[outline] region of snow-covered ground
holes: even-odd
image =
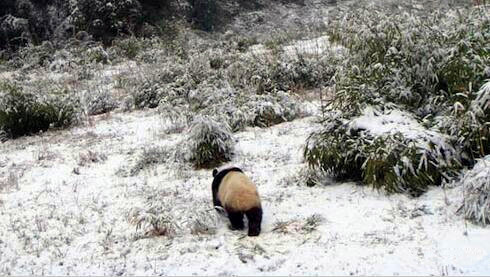
[[[165,120],[154,110],[96,116],[90,125],[7,141],[0,146],[0,275],[289,275],[449,275],[490,275],[490,229],[466,223],[455,211],[461,206],[462,188],[433,188],[418,199],[400,195],[390,195],[351,183],[333,183],[327,186],[308,187],[296,183],[298,173],[305,166],[302,160],[302,148],[308,134],[318,126],[313,116],[265,128],[250,128],[235,134],[237,142],[235,159],[230,163],[239,166],[256,182],[263,200],[264,216],[261,236],[248,238],[245,231],[229,231],[227,218],[218,217],[211,204],[211,170],[195,170],[183,163],[172,162],[149,166],[136,175],[128,173],[145,151],[158,147],[177,149],[182,146],[185,134],[166,134]],[[137,229],[131,219],[135,211],[150,211],[157,207],[175,222],[175,230],[172,236],[145,235],[147,226]],[[197,220],[203,220],[213,231],[197,234],[190,229]]]

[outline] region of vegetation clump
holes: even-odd
[[[459,183],[463,186],[464,194],[463,206],[460,209],[466,218],[476,223],[484,225],[490,224],[490,156],[487,156],[479,160],[473,169],[465,173],[462,179]]]
[[[486,79],[490,78],[490,50],[488,43],[490,36],[490,24],[479,8],[463,9],[458,13],[438,11],[424,15],[401,12],[387,12],[375,7],[369,7],[341,14],[331,22],[328,34],[332,43],[337,43],[348,49],[349,53],[338,67],[335,76],[335,94],[323,107],[324,111],[334,115],[323,119],[323,129],[313,133],[308,139],[304,155],[310,166],[331,172],[336,178],[363,180],[365,184],[391,192],[405,192],[411,195],[420,195],[430,185],[437,185],[453,176],[465,165],[472,165],[477,158],[487,155],[489,150],[489,109],[488,100],[490,93]],[[368,110],[376,111],[366,118]],[[416,134],[405,131],[415,128]],[[366,123],[368,117],[372,124]]]
[[[143,170],[149,167],[160,164],[164,164],[172,162],[176,162],[178,158],[176,153],[172,148],[164,147],[152,147],[148,148],[144,148],[137,161],[130,171],[130,176],[135,176],[139,174]]]
[[[78,105],[77,101],[72,99],[67,91],[56,91],[51,94],[48,94],[39,96],[30,92],[26,92],[20,87],[12,83],[0,83],[0,127],[9,137],[14,138],[25,135],[28,135],[47,130],[51,127],[58,128],[68,127],[77,120],[78,109]]]
[[[435,131],[426,129],[407,113],[396,111],[384,114],[367,109],[362,116],[349,120],[338,117],[332,120],[320,131],[312,134],[308,139],[304,152],[307,162],[313,167],[323,171],[329,172],[338,179],[343,180],[349,179],[356,180],[361,180],[366,184],[378,189],[384,189],[388,192],[402,192],[417,196],[426,191],[429,185],[440,185],[443,180],[455,175],[460,166],[460,159],[449,138]]]
[[[188,137],[190,160],[196,168],[209,168],[216,167],[225,162],[230,161],[233,156],[235,142],[230,127],[225,123],[219,123],[208,117],[200,117],[202,116],[196,118],[192,124]]]

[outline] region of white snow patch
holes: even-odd
[[[291,55],[298,54],[304,54],[319,55],[332,48],[328,36],[322,36],[316,38],[305,40],[296,41],[294,44],[285,46],[284,45],[283,49],[286,53]]]
[[[365,130],[374,136],[391,135],[397,133],[401,133],[404,137],[418,142],[421,147],[426,148],[428,147],[427,143],[431,142],[445,149],[452,149],[448,143],[447,145],[447,136],[439,132],[427,129],[418,122],[410,113],[398,110],[391,110],[384,113],[377,111],[372,107],[368,106],[364,110],[362,115],[350,121],[349,124],[350,128],[356,130]]]
[[[290,58],[292,57],[296,57],[300,55],[309,55],[318,56],[323,54],[328,51],[330,51],[339,55],[343,54],[346,50],[345,47],[338,45],[332,45],[329,40],[329,36],[321,36],[316,38],[296,41],[289,45],[283,46],[282,49],[284,51],[284,55]],[[263,55],[272,53],[272,51],[268,49],[262,44],[255,44],[250,47],[248,51],[250,54],[257,55]]]

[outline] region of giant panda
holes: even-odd
[[[243,172],[240,168],[232,167],[219,171],[215,168],[212,173],[213,176],[212,189],[213,204],[217,211],[221,206],[227,212],[231,225],[232,229],[241,230],[244,228],[244,223],[243,218],[245,214],[248,220],[248,236],[258,236],[261,231],[261,224],[263,211],[261,205],[261,201],[256,186]]]

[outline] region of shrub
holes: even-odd
[[[80,166],[85,166],[91,163],[96,163],[101,162],[107,160],[107,156],[106,155],[102,153],[98,153],[93,151],[88,150],[87,152],[83,152],[79,153],[79,157],[78,164]]]
[[[189,74],[186,74],[186,69],[180,64],[178,60],[170,59],[156,73],[154,72],[139,83],[136,89],[132,94],[134,101],[135,108],[141,109],[146,107],[151,108],[157,108],[161,100],[165,103],[177,106],[181,104],[186,103],[188,91],[193,87],[193,83],[190,79]]]
[[[118,104],[111,95],[109,91],[105,90],[95,90],[90,92],[85,92],[82,97],[82,101],[88,115],[96,115],[106,113],[111,111],[117,108]]]
[[[313,168],[305,166],[305,167],[302,166],[298,171],[294,173],[283,178],[280,182],[284,187],[295,186],[306,186],[310,187],[317,186],[327,186],[333,183],[330,177],[331,175],[324,171],[319,168]]]
[[[129,218],[129,223],[136,225],[136,231],[143,230],[143,237],[166,236],[172,237],[176,234],[179,227],[174,219],[171,214],[164,210],[162,210],[160,206],[152,206],[145,209],[133,209],[130,211]]]
[[[191,235],[213,235],[217,232],[217,228],[219,220],[218,214],[213,212],[210,213],[209,210],[204,210],[196,210],[192,213],[189,227]]]
[[[313,133],[308,137],[304,151],[304,157],[308,164],[314,169],[326,172],[330,172],[333,176],[340,180],[353,179],[359,181],[362,177],[361,167],[365,160],[358,147],[359,141],[347,135],[347,128],[344,124],[341,118],[335,117],[325,122],[322,130]]]
[[[342,114],[324,121],[324,128],[309,137],[305,151],[305,157],[311,166],[328,171],[340,179],[350,178],[362,180],[367,184],[391,192],[407,192],[412,195],[418,195],[427,189],[427,185],[436,185],[453,176],[462,164],[472,164],[476,158],[488,154],[489,117],[488,93],[485,79],[489,78],[490,50],[488,46],[490,23],[479,9],[458,9],[458,13],[451,11],[438,11],[431,13],[386,12],[376,7],[351,9],[348,14],[342,11],[330,24],[328,34],[332,42],[340,44],[348,49],[349,53],[336,71],[334,97],[324,105],[324,111],[337,111]],[[378,111],[373,117],[369,116],[371,124],[366,124],[366,109],[373,107]],[[387,127],[394,123],[399,133]],[[383,133],[375,129],[372,124],[378,124]],[[360,122],[368,126],[359,129]],[[397,115],[398,119],[392,118],[390,114]]]
[[[465,162],[471,165],[476,158],[485,156],[490,153],[490,80],[486,80],[488,81],[472,96],[465,100],[466,103],[456,102],[451,112],[437,118],[436,122],[438,128],[446,133],[458,138],[458,143],[464,151],[463,151]],[[470,101],[471,97],[475,99]]]
[[[85,63],[93,63],[91,62],[107,64],[110,63],[109,55],[103,47],[99,45],[99,46],[92,47],[87,50],[85,54],[86,59]]]
[[[473,102],[482,94],[472,88],[480,88],[489,77],[490,51],[488,44],[490,37],[490,23],[479,9],[462,10],[457,14],[450,12],[436,12],[424,16],[405,13],[390,13],[374,9],[366,9],[347,14],[341,14],[342,20],[335,20],[329,34],[333,41],[341,44],[349,49],[350,53],[336,76],[336,94],[329,107],[344,111],[346,117],[358,116],[366,106],[389,107],[398,107],[414,113],[421,118],[427,117],[435,120],[426,122],[432,126],[440,126],[441,131],[450,135],[458,136],[458,146],[463,148],[470,160],[486,154],[475,141],[475,135],[486,142],[488,133],[484,126],[488,119],[485,113],[488,108],[483,108],[483,113],[475,114]],[[451,128],[439,120],[458,123]],[[454,112],[455,107],[459,112]]]
[[[41,44],[37,45],[29,44],[19,48],[17,52],[9,55],[11,56],[8,61],[8,65],[15,68],[31,69],[46,66],[53,62],[55,54],[55,48],[51,42],[46,41]]]
[[[310,166],[330,173],[340,180],[350,179],[361,180],[367,185],[390,192],[404,192],[414,196],[417,196],[426,191],[428,186],[441,184],[442,180],[453,176],[460,167],[460,159],[458,154],[451,145],[449,139],[443,135],[425,128],[408,114],[396,110],[382,113],[377,113],[367,109],[362,116],[348,120],[337,117],[328,121],[322,131],[314,133],[308,138],[304,153],[306,159]]]
[[[99,0],[79,0],[74,3],[72,16],[75,27],[79,30],[86,31],[94,36],[95,39],[102,40],[107,45],[111,42],[114,37],[124,34],[130,34],[137,30],[142,23],[142,13],[140,1],[134,0],[121,1],[107,0],[103,1]]]
[[[319,58],[315,56],[303,55],[289,55],[289,53],[280,53],[276,55],[244,55],[230,65],[226,70],[226,74],[232,85],[237,88],[254,88],[258,94],[264,94],[272,92],[276,90],[288,91],[289,90],[318,88],[328,83],[335,72],[335,66],[338,58],[333,53],[327,52],[323,57]]]
[[[214,100],[208,101],[209,105],[206,105],[202,111],[204,114],[212,116],[216,115],[222,120],[228,123],[228,124],[234,132],[242,130],[248,126],[269,127],[284,122],[291,121],[295,119],[306,115],[307,113],[298,101],[284,92],[280,91],[272,92],[266,95],[259,95],[249,94],[244,91],[238,92],[231,89],[227,90],[220,90],[214,91]]]
[[[183,131],[191,123],[193,118],[193,114],[188,107],[177,106],[177,107],[166,103],[159,106],[159,111],[168,125],[165,128],[165,133],[179,133]]]
[[[142,51],[145,41],[138,39],[135,37],[128,37],[130,38],[118,39],[113,41],[113,45],[110,49],[111,55],[112,57],[119,58],[121,55],[129,59],[135,59],[140,52]]]
[[[155,165],[168,163],[177,161],[177,156],[174,151],[170,148],[164,147],[150,147],[149,149],[145,148],[139,157],[136,163],[130,171],[130,176],[136,176],[142,170],[151,166]]]
[[[293,233],[308,234],[316,230],[325,220],[323,216],[319,214],[314,214],[304,219],[293,219],[286,221],[276,221],[273,226],[272,231],[284,234]]]
[[[12,138],[47,130],[51,127],[56,127],[60,128],[69,126],[76,121],[77,109],[78,103],[69,96],[65,91],[41,96],[37,96],[32,93],[22,91],[22,89],[14,84],[6,83],[0,84],[0,127]]]
[[[254,97],[245,104],[244,108],[251,111],[254,117],[252,126],[267,127],[284,122],[293,120],[305,114],[300,105],[284,92],[279,91],[266,95],[261,95]]]
[[[230,127],[225,123],[219,123],[210,118],[199,116],[194,121],[187,139],[189,146],[190,160],[196,168],[210,168],[219,166],[221,163],[230,161],[233,155],[235,142],[232,135]]]
[[[460,183],[463,187],[464,193],[464,201],[461,208],[466,218],[473,221],[473,222],[485,225],[490,224],[490,156],[487,156],[479,160],[472,170],[465,173]]]
[[[158,84],[153,84],[145,82],[137,91],[133,93],[134,106],[139,109],[142,109],[146,107],[150,108],[154,108],[158,107],[160,101],[163,97],[163,92],[161,88]]]

